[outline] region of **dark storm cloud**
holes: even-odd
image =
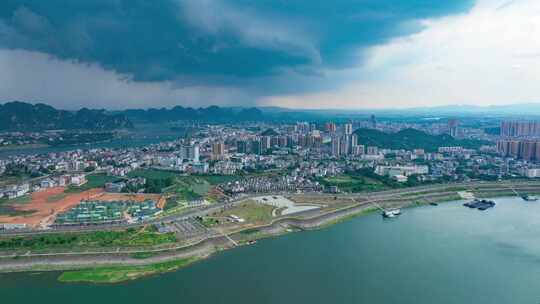
[[[106,69],[130,76],[133,81],[170,81],[181,87],[213,85],[243,87],[254,94],[276,93],[321,88],[321,81],[310,81],[324,79],[321,72],[327,68],[345,68],[358,63],[360,50],[419,30],[415,20],[463,12],[472,6],[472,0],[435,1],[429,0],[336,0],[332,1],[228,0],[79,0],[75,1],[55,0],[3,0],[0,4],[0,48],[38,51],[66,60],[99,65]]]

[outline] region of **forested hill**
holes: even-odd
[[[62,129],[67,130],[81,129],[88,130],[109,130],[134,127],[131,122],[126,116],[121,114],[109,115],[103,110],[92,110],[84,108],[77,111],[58,110],[51,106],[44,104],[32,104],[21,102],[9,102],[4,104],[0,104],[0,131],[29,131],[52,130]]]
[[[165,108],[133,109],[117,111],[95,110],[84,108],[77,111],[58,110],[51,106],[42,103],[36,104],[14,101],[0,105],[0,131],[25,131],[62,129],[69,130],[76,129],[99,130],[109,130],[134,127],[132,122],[149,123],[158,123],[182,121],[195,121],[211,123],[231,123],[253,121],[261,121],[266,118],[262,111],[256,108],[225,108],[214,106],[203,108],[195,108],[176,106],[170,109]]]
[[[478,140],[459,140],[447,134],[439,135],[431,135],[422,131],[414,129],[405,129],[395,133],[387,133],[372,129],[359,129],[354,132],[358,137],[359,144],[370,146],[376,146],[380,148],[397,149],[403,149],[410,150],[419,148],[431,152],[437,151],[438,147],[447,146],[461,146],[465,148],[477,148],[486,143]]]
[[[188,107],[176,106],[170,109],[164,108],[156,109],[154,108],[146,110],[138,109],[127,110],[118,112],[124,115],[133,121],[142,122],[153,122],[186,121],[197,121],[214,123],[215,122],[232,122],[255,121],[260,121],[264,119],[263,112],[256,108],[243,108],[238,110],[231,108],[224,108],[216,106],[212,106],[205,108],[194,108]]]

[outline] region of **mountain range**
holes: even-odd
[[[83,108],[75,111],[61,110],[42,103],[33,104],[18,101],[0,104],[0,131],[13,131],[52,130],[58,129],[71,130],[79,129],[88,130],[108,130],[132,128],[134,123],[158,123],[182,121],[195,121],[209,123],[217,123],[261,121],[287,122],[302,121],[322,121],[326,120],[343,121],[369,117],[372,113],[386,117],[400,117],[431,116],[438,115],[442,117],[468,116],[515,117],[537,119],[540,114],[540,104],[520,104],[504,106],[448,106],[400,109],[359,109],[355,110],[325,109],[314,110],[302,109],[293,109],[277,107],[223,107],[213,106],[197,108],[178,106],[169,108],[130,109],[118,111],[99,110]]]
[[[133,109],[112,112],[102,109],[97,110],[84,108],[76,111],[60,110],[42,103],[33,104],[17,101],[0,104],[0,131],[28,131],[51,130],[102,130],[129,129],[134,127],[133,122],[150,123],[159,123],[181,121],[195,121],[211,123],[241,122],[248,121],[261,121],[265,119],[263,112],[256,108],[223,108],[216,106],[212,106],[205,108],[194,108],[178,106],[169,109],[165,108]]]
[[[0,104],[0,131],[30,131],[53,130],[72,130],[76,129],[93,130],[108,130],[124,128],[133,128],[133,123],[123,115],[108,115],[105,110],[92,110],[85,108],[75,111],[59,110],[51,106],[42,103],[32,104],[17,101]]]
[[[232,122],[255,121],[259,121],[264,119],[264,115],[262,111],[256,108],[224,108],[216,106],[212,106],[205,108],[194,108],[188,107],[176,106],[170,109],[164,108],[151,108],[146,110],[140,109],[132,109],[115,112],[125,116],[133,121],[142,122],[151,122],[155,123],[159,122],[182,121],[195,121],[215,123],[216,122]]]

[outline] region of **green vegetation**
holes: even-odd
[[[30,194],[26,194],[26,195],[19,197],[13,199],[7,200],[10,204],[26,204],[30,202],[31,200],[31,196]]]
[[[9,250],[43,250],[60,248],[93,247],[138,247],[155,246],[165,244],[176,243],[176,238],[174,233],[157,233],[149,228],[142,228],[138,230],[134,229],[129,229],[122,231],[103,231],[79,233],[51,234],[30,236],[26,237],[4,237],[0,238],[0,249]]]
[[[168,201],[166,209],[171,209],[178,206],[180,201],[190,201],[200,199],[206,195],[211,190],[212,186],[237,179],[237,176],[205,175],[196,175],[186,176],[174,171],[151,169],[139,169],[133,171],[128,174],[129,177],[141,177],[146,178],[146,192],[151,193],[172,193],[175,199]]]
[[[240,231],[240,234],[248,235],[252,235],[258,233],[259,231],[259,229],[257,228],[248,228],[250,229],[245,229]]]
[[[152,179],[148,178],[146,179],[145,190],[146,193],[163,193],[165,189],[169,187],[174,184],[175,180],[172,176],[167,178],[161,179]]]
[[[145,276],[168,272],[174,271],[186,266],[196,261],[199,258],[187,258],[189,259],[184,259],[150,265],[134,266],[116,266],[87,269],[72,271],[67,271],[61,274],[58,280],[61,282],[72,283],[76,282],[99,283],[116,283],[138,279]]]
[[[71,186],[65,189],[64,193],[77,193],[85,191],[90,189],[97,188],[103,188],[106,183],[119,181],[119,177],[110,176],[104,173],[100,173],[98,174],[91,174],[86,176],[88,182],[79,187],[75,186]]]
[[[216,218],[204,217],[198,217],[197,219],[203,226],[208,227],[212,227],[219,224],[219,220],[215,219]]]
[[[7,216],[27,216],[32,214],[36,212],[35,210],[17,210],[14,206],[1,202],[0,203],[0,215]]]
[[[0,177],[0,187],[12,184],[17,184],[22,182],[30,178],[39,176],[39,174],[32,174],[29,169],[25,166],[21,164],[8,164],[5,169],[4,173]]]
[[[65,193],[61,193],[47,197],[47,202],[51,203],[60,201],[61,200],[65,198],[69,194]]]
[[[327,222],[320,226],[319,229],[322,229],[336,224],[347,221],[354,218],[358,217],[362,215],[370,214],[370,213],[378,211],[378,209],[373,207],[369,207],[367,208],[359,211],[348,215],[343,217],[338,218]]]
[[[148,193],[163,193],[166,189],[174,184],[176,179],[180,174],[176,172],[171,171],[161,170],[147,169],[149,170],[142,169],[138,169],[128,173],[128,177],[132,178],[135,177],[142,177],[146,179],[145,192]]]
[[[354,192],[352,193],[367,191],[378,191],[386,189],[386,185],[382,182],[376,179],[359,174],[344,174],[339,176],[322,178],[318,179],[318,180],[324,187],[337,186],[340,191],[349,192]]]
[[[11,216],[24,216],[33,214],[36,211],[32,210],[17,210],[16,205],[21,204],[25,204],[29,203],[31,199],[31,195],[25,195],[14,199],[10,199],[4,198],[0,199],[0,215]]]
[[[157,254],[154,252],[137,252],[133,254],[132,253],[131,257],[137,259],[146,259],[154,256]]]
[[[163,179],[174,178],[181,175],[179,173],[172,171],[161,170],[151,169],[139,169],[131,171],[126,175],[131,178],[136,177],[142,177],[148,179]]]
[[[41,131],[45,130],[76,129],[101,130],[109,130],[121,128],[133,128],[132,124],[124,115],[118,114],[110,115],[104,113],[104,110],[90,110],[85,108],[77,111],[58,110],[48,105],[42,104],[33,104],[21,102],[8,102],[0,106],[0,130],[11,130],[15,131],[32,130],[37,130]]]
[[[445,146],[461,146],[465,148],[478,148],[482,145],[486,144],[486,142],[477,140],[458,140],[447,134],[439,135],[431,135],[419,130],[413,129],[405,129],[395,133],[387,133],[372,129],[359,129],[354,132],[358,135],[358,141],[364,145],[369,146],[376,146],[380,148],[413,150],[414,149],[423,149],[429,152],[437,151],[438,147]]]
[[[256,222],[266,222],[272,220],[272,211],[274,207],[264,204],[257,203],[251,200],[247,200],[236,207],[227,210],[219,214],[220,217],[235,215],[246,220],[246,221],[251,223]]]

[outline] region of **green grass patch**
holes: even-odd
[[[138,169],[132,171],[127,174],[128,177],[142,177],[148,179],[167,179],[167,178],[180,176],[180,173],[175,172],[171,171],[162,170],[150,169]]]
[[[347,221],[360,216],[369,214],[378,211],[378,209],[374,207],[370,207],[357,212],[341,217],[327,222],[317,228],[324,228],[343,222]]]
[[[157,254],[154,252],[139,252],[132,254],[131,257],[137,259],[146,259],[154,256]]]
[[[246,220],[246,222],[266,222],[272,220],[272,211],[274,207],[264,204],[260,204],[250,200],[248,200],[233,208],[225,211],[220,214],[220,216],[224,216],[235,215]]]
[[[224,183],[229,182],[235,181],[239,179],[239,176],[233,175],[197,175],[197,177],[201,177],[207,181],[212,185],[216,185]]]
[[[100,173],[96,174],[87,175],[87,183],[79,187],[75,186],[70,186],[66,188],[65,193],[77,193],[85,191],[90,189],[97,188],[103,188],[106,183],[115,182],[121,179],[114,176],[110,176],[104,173]]]
[[[0,175],[0,187],[3,187],[8,185],[19,184],[24,181],[30,178],[30,175],[26,173],[19,172],[18,174],[14,175],[10,175],[6,174]]]
[[[324,187],[337,186],[340,191],[353,193],[369,191],[378,191],[383,190],[387,188],[383,183],[377,180],[367,177],[360,175],[345,174],[337,176],[322,178],[318,180]]]
[[[27,216],[31,215],[37,211],[34,210],[18,210],[14,207],[10,205],[4,205],[0,204],[0,215],[9,216]]]
[[[37,211],[31,210],[18,210],[16,207],[17,204],[28,204],[31,200],[31,195],[26,195],[21,197],[13,199],[9,199],[5,198],[0,199],[0,215],[11,216],[24,216],[31,215]]]
[[[61,193],[47,197],[47,202],[52,203],[57,202],[67,197],[69,195],[66,193]]]
[[[259,229],[255,228],[248,228],[250,229],[245,229],[240,231],[240,234],[248,235],[252,235],[258,233],[259,231]]]
[[[200,222],[203,226],[207,227],[211,227],[215,226],[219,224],[219,220],[213,218],[205,217],[201,219],[200,218]]]
[[[192,200],[199,199],[207,194],[211,190],[212,186],[231,181],[238,180],[239,176],[211,175],[194,175],[186,176],[174,171],[151,169],[138,169],[128,173],[128,177],[142,177],[147,179],[147,183],[154,181],[160,181],[171,180],[174,182],[163,185],[159,192],[166,193],[172,193],[177,195],[179,200]]]
[[[158,233],[149,229],[142,228],[140,229],[129,229],[121,231],[103,231],[79,233],[49,234],[37,236],[19,237],[4,237],[0,238],[0,249],[7,250],[42,250],[62,248],[87,247],[145,247],[154,246],[177,242],[174,233]]]
[[[199,258],[187,258],[189,259],[184,259],[150,265],[134,266],[114,266],[63,272],[58,279],[60,282],[71,283],[79,282],[92,283],[116,283],[138,279],[142,277],[162,273],[174,271],[186,266],[197,260]]]
[[[30,203],[31,199],[31,195],[30,194],[26,194],[26,195],[17,198],[11,199],[2,199],[0,202],[0,204],[4,203],[11,204],[25,204]]]

